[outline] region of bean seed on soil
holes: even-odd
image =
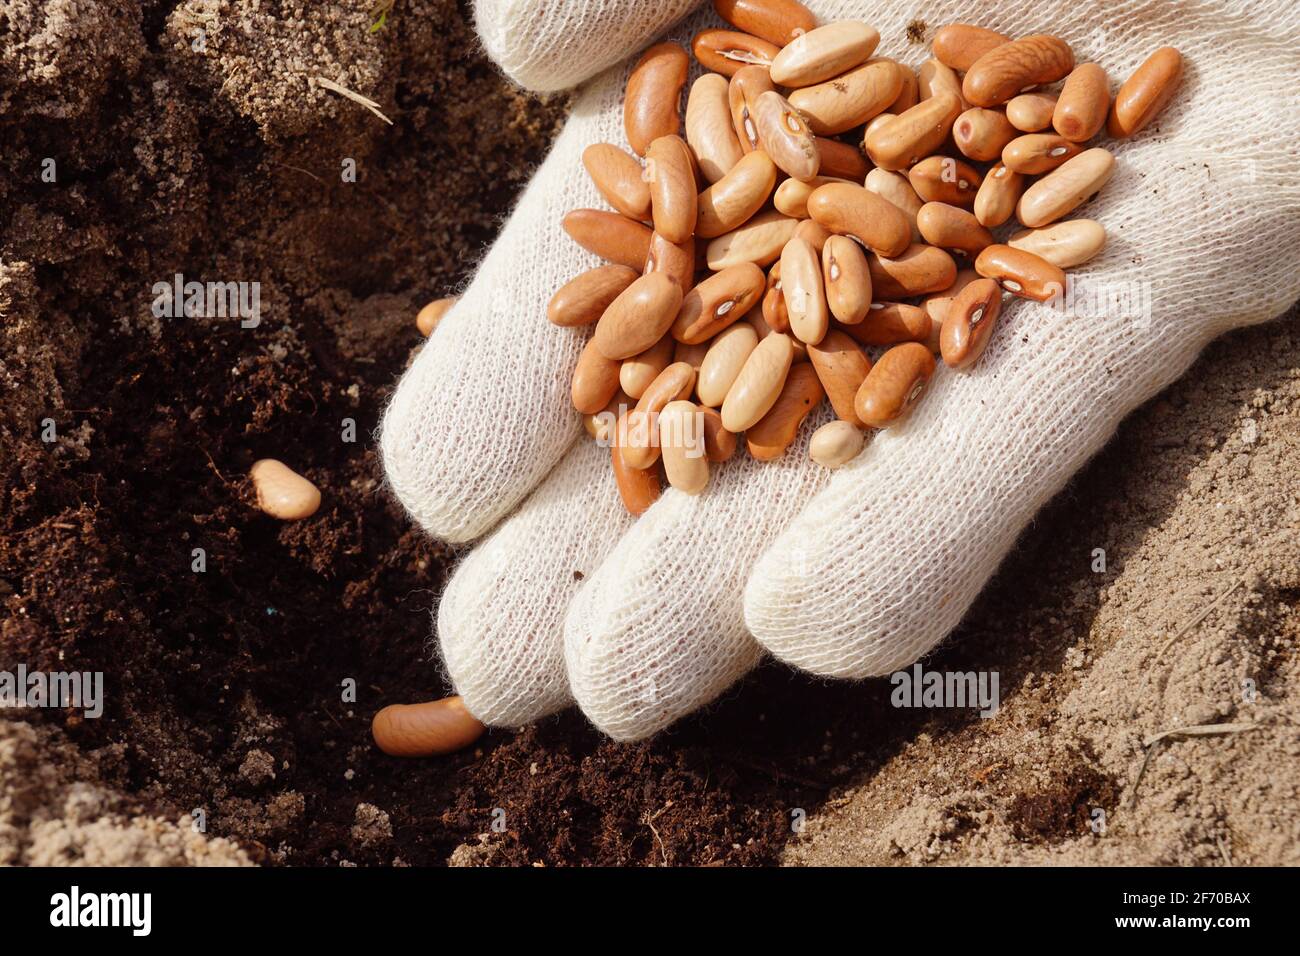
[[[276,459],[262,459],[255,462],[250,469],[250,476],[254,485],[258,506],[266,514],[284,521],[294,521],[308,518],[318,510],[321,502],[320,490],[309,480]]]

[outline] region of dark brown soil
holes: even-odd
[[[103,719],[45,712],[104,767],[106,783],[138,798],[140,809],[175,817],[203,807],[211,833],[237,838],[261,860],[292,864],[439,862],[492,827],[494,807],[505,809],[506,833],[491,838],[493,863],[774,862],[789,831],[791,806],[814,807],[842,753],[821,750],[826,733],[863,719],[853,690],[807,693],[798,727],[778,717],[804,682],[778,670],[671,736],[643,748],[607,744],[573,713],[520,734],[490,733],[480,750],[440,761],[402,762],[375,752],[368,720],[381,705],[445,694],[428,652],[430,618],[450,555],[418,532],[386,494],[370,437],[390,388],[419,341],[412,319],[420,304],[463,283],[560,123],[566,104],[519,95],[476,53],[464,12],[451,2],[399,3],[385,28],[371,35],[365,14],[342,4],[268,3],[245,32],[230,4],[202,4],[194,17],[165,3],[107,3],[52,25],[38,2],[0,4],[0,84],[8,100],[0,159],[0,312],[3,320],[0,547],[0,668],[104,670],[108,701]],[[236,319],[154,318],[152,286],[180,272],[188,279],[261,282],[262,324],[243,330]],[[246,469],[264,455],[283,459],[321,486],[325,504],[312,520],[282,525],[252,509]],[[40,83],[44,63],[17,57],[16,37],[50,35],[64,84]],[[373,97],[396,123],[391,129],[356,103],[307,87],[314,71]],[[363,802],[389,815],[392,839],[358,825]],[[356,159],[357,183],[342,182],[341,162]],[[40,181],[44,157],[55,159],[56,181]],[[206,572],[193,572],[193,548],[205,550]],[[345,680],[358,687],[356,704],[342,702]],[[307,25],[297,32],[277,26],[299,15]],[[359,440],[340,440],[350,417]],[[320,65],[296,74],[293,58]],[[49,418],[58,441],[41,441]]]

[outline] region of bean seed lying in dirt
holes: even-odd
[[[254,484],[258,507],[268,515],[286,521],[300,520],[312,516],[318,509],[321,502],[321,492],[311,481],[300,475],[278,460],[272,459],[262,459],[255,462],[250,469],[250,476]]]
[[[1164,109],[1181,81],[1182,57],[1170,47],[1155,51],[1111,100],[1104,66],[1076,62],[1069,44],[1048,34],[1007,35],[972,24],[951,24],[936,31],[931,56],[892,60],[871,23],[843,21],[822,25],[796,0],[714,0],[729,27],[701,30],[691,47],[706,72],[693,83],[681,114],[690,57],[675,43],[653,45],[631,70],[623,102],[627,143],[590,144],[582,157],[590,177],[613,210],[578,209],[564,217],[563,227],[578,244],[604,261],[559,288],[546,312],[555,326],[595,329],[572,372],[573,402],[591,436],[611,445],[616,486],[630,513],[640,514],[657,500],[665,483],[685,494],[707,494],[710,466],[731,459],[742,435],[749,456],[764,461],[784,455],[807,416],[826,398],[839,419],[816,431],[808,456],[824,467],[838,467],[861,452],[867,429],[892,427],[920,401],[941,354],[946,375],[997,355],[997,327],[1015,321],[1002,307],[1016,299],[1047,301],[1065,291],[1065,269],[1088,262],[1106,248],[1106,230],[1097,220],[1064,218],[1101,191],[1115,170],[1114,156],[1093,137],[1134,135]]]
[[[399,704],[386,706],[375,715],[372,722],[372,737],[381,750],[391,756],[416,757],[449,754],[468,747],[481,737],[486,728],[466,709],[460,695],[412,705]]]
[[[458,297],[449,297],[432,301],[421,308],[416,317],[417,330],[427,338],[432,333],[445,315],[458,302]]]

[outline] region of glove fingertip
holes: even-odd
[[[650,4],[640,0],[547,0],[474,0],[474,25],[487,54],[515,84],[533,92],[557,92],[571,88],[630,56],[690,11],[700,0],[671,0]]]

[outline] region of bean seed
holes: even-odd
[[[626,417],[626,426],[619,444],[624,462],[631,468],[642,469],[650,467],[660,455],[657,424],[660,413],[671,402],[688,398],[695,386],[696,374],[693,367],[685,363],[673,363],[665,368],[646,390]]]
[[[800,222],[796,228],[792,238],[799,238],[809,243],[819,256],[831,234],[815,220],[807,219]]]
[[[902,113],[914,106],[920,101],[919,90],[919,83],[917,75],[912,69],[902,64],[899,64],[903,82],[902,90],[897,98],[887,108],[887,114],[897,115]]]
[[[260,459],[251,466],[249,474],[253,484],[259,509],[270,516],[285,521],[301,520],[312,516],[320,507],[321,497],[319,489],[309,480],[276,459]]]
[[[760,420],[771,408],[779,396],[794,358],[794,345],[789,335],[774,332],[762,339],[750,354],[724,400],[721,410],[722,421],[727,430],[737,434],[744,431]]]
[[[865,177],[864,186],[867,190],[876,194],[887,200],[900,209],[908,219],[911,232],[911,242],[920,241],[920,236],[915,217],[924,203],[912,187],[905,174],[877,168],[873,168]]]
[[[671,336],[664,336],[660,341],[644,352],[622,361],[619,374],[619,382],[623,392],[633,399],[639,399],[662,371],[673,361],[675,342]]]
[[[957,270],[955,262],[945,250],[923,244],[912,244],[899,257],[888,258],[872,253],[868,258],[874,295],[886,299],[906,298],[946,289],[954,282]]]
[[[429,337],[450,309],[459,301],[459,297],[448,297],[429,302],[418,311],[416,318],[417,330],[425,337]]]
[[[807,180],[816,176],[820,165],[820,155],[815,141],[804,119],[785,98],[775,91],[769,91],[760,95],[755,105],[754,119],[762,147],[781,170],[796,179]]]
[[[963,100],[961,88],[961,81],[953,70],[937,59],[931,58],[922,64],[918,72],[918,92],[919,100],[929,99],[941,92],[949,93],[958,97],[962,102],[963,111],[971,106]]]
[[[762,208],[773,189],[776,179],[776,166],[762,149],[744,155],[728,173],[699,195],[696,235],[702,238],[714,238],[738,228]]]
[[[1000,162],[992,167],[984,178],[976,195],[974,206],[974,213],[978,221],[988,229],[1004,224],[1011,217],[1021,196],[1024,186],[1024,176],[1007,168]]]
[[[1000,311],[1002,292],[997,283],[990,279],[980,279],[968,284],[953,300],[942,324],[940,347],[945,364],[954,368],[967,368],[976,361],[987,345]]]
[[[377,746],[387,755],[402,757],[422,757],[448,754],[467,748],[481,737],[486,728],[466,707],[458,695],[412,705],[389,705],[381,709],[372,720],[372,736]]]
[[[849,325],[856,324],[864,320],[871,308],[872,290],[869,266],[865,254],[857,243],[845,236],[831,236],[826,242],[822,252],[822,271],[827,303],[831,313],[839,322]]]
[[[860,149],[852,145],[835,140],[818,136],[815,140],[820,160],[819,172],[823,177],[860,182],[868,172],[870,165]]]
[[[597,321],[606,309],[639,275],[636,271],[623,265],[609,264],[583,272],[560,288],[547,303],[547,319],[555,324],[564,327],[576,327],[589,325]]]
[[[1031,92],[1015,96],[1007,102],[1005,110],[1009,122],[1020,131],[1027,132],[1036,132],[1047,129],[1051,123],[1055,108],[1058,101],[1055,95],[1045,93]]]
[[[1004,245],[990,245],[976,258],[975,267],[981,276],[996,280],[1006,290],[1017,296],[1041,302],[1063,295],[1066,278],[1063,271],[1040,257],[1024,250]]]
[[[911,240],[911,225],[905,213],[892,203],[867,189],[851,183],[830,183],[818,188],[808,199],[807,206],[810,217],[832,233],[852,236],[874,252],[889,256],[902,254]]]
[[[669,42],[654,45],[644,53],[630,73],[624,97],[624,128],[629,143],[637,155],[644,156],[651,142],[662,136],[678,134],[680,129],[680,95],[687,78],[690,57],[679,44]]]
[[[877,30],[859,21],[845,20],[818,27],[791,40],[777,55],[772,62],[770,71],[773,82],[789,88],[807,87],[841,75],[868,60],[878,45],[880,37]]]
[[[703,421],[706,456],[709,462],[718,463],[729,460],[735,452],[737,442],[735,434],[728,431],[723,426],[720,413],[714,408],[699,406],[698,411]]]
[[[857,392],[871,368],[870,361],[850,335],[841,331],[833,330],[828,332],[820,343],[807,345],[810,362],[837,416],[841,419],[857,426],[862,425],[854,407]]]
[[[762,270],[752,262],[741,262],[710,275],[683,298],[672,326],[672,335],[676,340],[689,344],[704,342],[744,316],[760,299],[765,291],[766,281]]]
[[[607,358],[597,347],[594,340],[589,340],[584,347],[576,364],[571,383],[571,397],[573,406],[581,414],[594,414],[604,410],[620,386],[621,361]]]
[[[971,108],[960,115],[954,125],[953,136],[958,149],[967,157],[984,162],[996,160],[1001,156],[1003,148],[1020,134],[1001,111],[978,108]]]
[[[1007,245],[1036,254],[1055,266],[1064,269],[1083,264],[1099,254],[1105,246],[1106,230],[1097,222],[1085,218],[1055,223],[1042,228],[1017,232],[1008,241]]]
[[[643,275],[655,272],[665,274],[677,284],[683,295],[687,294],[694,285],[694,277],[696,270],[696,243],[693,236],[681,243],[671,243],[655,232],[651,238],[643,269]]]
[[[661,273],[649,273],[634,280],[607,308],[598,322],[592,341],[601,354],[612,361],[629,358],[652,347],[671,327],[682,302],[681,290],[671,278]]]
[[[564,230],[583,248],[608,261],[638,270],[645,261],[650,247],[651,230],[644,225],[613,212],[589,209],[576,209],[565,215],[562,223]]]
[[[1026,134],[1016,138],[1005,147],[1002,153],[1002,164],[1013,171],[1027,175],[1043,174],[1059,167],[1081,152],[1081,147],[1060,135],[1052,134]]]
[[[781,250],[792,235],[799,221],[772,210],[768,210],[753,217],[742,226],[709,242],[706,251],[706,260],[709,268],[717,272],[741,262],[754,262],[761,266],[768,266],[779,257]]]
[[[621,214],[633,220],[644,221],[650,218],[650,191],[644,179],[642,165],[634,156],[616,146],[606,143],[598,143],[587,147],[582,154],[583,165],[603,198]]]
[[[1041,34],[1024,37],[994,47],[972,64],[965,76],[962,87],[964,97],[972,105],[986,107],[1002,104],[1031,87],[1054,82],[1068,75],[1074,67],[1074,56],[1069,45],[1057,37]]]
[[[635,404],[635,400],[620,389],[601,411],[583,416],[584,429],[590,437],[601,443],[612,442],[616,424],[620,415]]]
[[[794,179],[785,179],[776,190],[772,200],[776,209],[783,214],[798,219],[808,219],[807,200],[815,189],[830,182],[843,181],[824,176],[818,176],[806,182]]]
[[[728,90],[728,103],[734,127],[743,152],[749,152],[760,148],[758,128],[755,116],[758,98],[764,93],[775,89],[766,68],[757,66],[742,67],[732,76]]]
[[[936,350],[938,346],[938,330],[946,317],[952,301],[968,284],[981,278],[972,267],[959,270],[953,284],[948,288],[924,297],[920,305],[930,319]]]
[[[1020,198],[1016,210],[1021,223],[1025,226],[1033,228],[1046,225],[1066,215],[1096,194],[1113,174],[1115,163],[1113,155],[1105,148],[1095,147],[1079,154],[1029,187]]]
[[[926,341],[931,331],[930,319],[924,309],[910,304],[885,301],[872,302],[866,318],[859,324],[841,326],[843,330],[861,344],[873,347],[893,345],[910,341]]]
[[[660,414],[659,421],[660,442],[665,474],[670,485],[686,494],[694,496],[700,494],[708,484],[709,470],[705,444],[704,422],[695,405],[691,401],[680,400],[669,403]]]
[[[1109,114],[1108,131],[1112,137],[1123,138],[1131,136],[1147,126],[1169,102],[1180,84],[1183,71],[1183,57],[1174,47],[1162,47],[1156,51],[1126,80],[1117,93]]]
[[[792,333],[803,343],[817,343],[825,335],[829,322],[829,313],[825,298],[818,252],[810,242],[795,235],[785,246],[781,256],[781,274],[782,290]]]
[[[1095,63],[1085,63],[1076,67],[1066,80],[1063,86],[1052,116],[1053,127],[1063,138],[1076,143],[1085,142],[1097,134],[1105,123],[1110,104],[1108,78],[1104,69]]]
[[[700,368],[696,387],[699,399],[705,406],[720,407],[750,354],[758,344],[758,334],[748,322],[739,322],[727,328],[716,337],[710,347]]]
[[[720,17],[740,30],[762,38],[780,47],[787,44],[799,36],[816,28],[816,19],[812,12],[795,0],[714,0],[714,8]]]
[[[721,29],[709,29],[696,34],[692,42],[693,53],[705,68],[729,78],[746,65],[769,67],[779,51],[779,47],[760,38],[740,32]]]
[[[767,285],[761,308],[763,321],[771,330],[784,333],[790,330],[789,320],[780,277],[780,261],[772,265],[768,272]]]
[[[732,123],[728,101],[728,81],[716,73],[703,74],[692,86],[686,108],[686,139],[698,162],[701,174],[708,183],[716,183],[741,160],[743,154]]]
[[[621,449],[616,445],[611,447],[612,468],[619,493],[627,511],[634,516],[641,516],[661,495],[661,481],[657,465],[642,469],[629,467],[621,454]]]
[[[815,431],[810,439],[809,454],[812,461],[829,469],[837,469],[857,457],[862,451],[865,441],[864,433],[857,427],[847,421],[838,419],[824,424]]]
[[[998,32],[981,27],[963,24],[950,24],[938,30],[932,42],[932,50],[938,60],[954,70],[966,72],[986,53],[997,47],[1010,42],[1010,38]]]
[[[972,258],[994,241],[994,237],[971,212],[943,203],[931,202],[922,207],[918,215],[918,227],[926,242],[937,247],[957,252]]]
[[[963,107],[961,99],[953,94],[942,93],[919,103],[867,135],[865,141],[866,151],[876,165],[887,170],[904,170],[942,147]]]
[[[910,342],[895,346],[884,353],[864,380],[855,398],[855,410],[860,420],[868,427],[885,428],[900,421],[919,399],[935,370],[935,359],[929,348],[917,342]]]
[[[908,173],[908,181],[919,197],[928,202],[940,202],[968,208],[972,207],[982,180],[979,171],[963,161],[946,156],[932,156],[913,166]]]
[[[821,401],[824,393],[816,372],[806,363],[791,368],[775,402],[765,415],[746,431],[747,448],[752,458],[761,461],[773,460],[782,456],[794,439],[802,423]]]
[[[789,103],[803,116],[814,133],[824,136],[840,133],[862,124],[888,108],[897,98],[903,87],[903,70],[892,60],[876,58],[827,82],[796,89],[789,95]]]
[[[652,142],[646,152],[646,176],[648,180],[655,231],[671,242],[683,242],[694,233],[697,216],[698,192],[689,147],[679,136],[662,136]]]
[[[674,342],[673,361],[678,362],[684,362],[690,365],[696,370],[697,377],[712,340],[707,340],[702,342],[689,344],[678,341]]]

